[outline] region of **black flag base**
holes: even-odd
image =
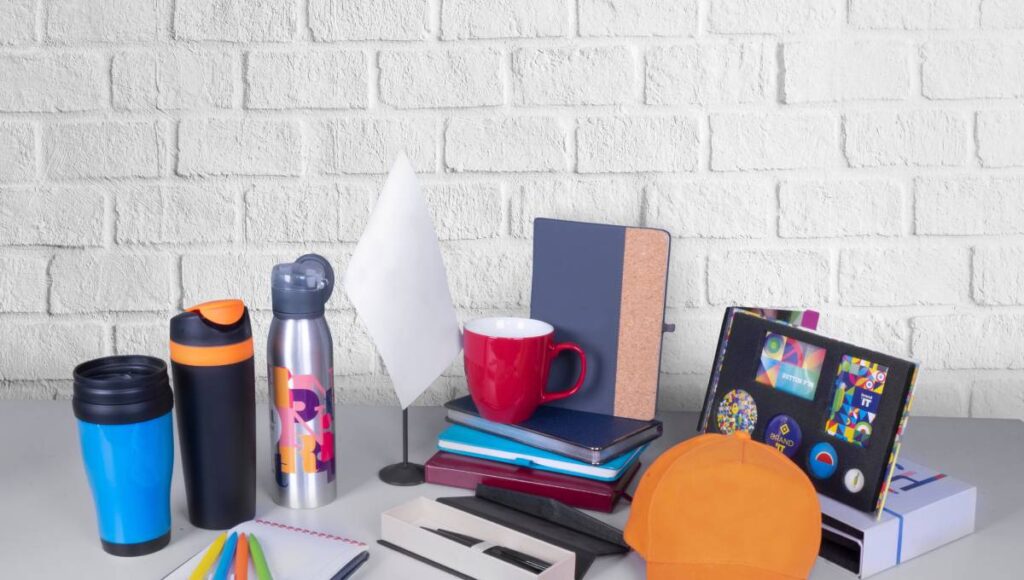
[[[419,464],[402,462],[390,465],[383,468],[379,471],[379,476],[380,480],[388,484],[398,486],[409,486],[418,485],[424,483],[424,466]]]
[[[411,486],[425,483],[424,465],[408,462],[408,409],[404,408],[402,414],[403,461],[382,468],[378,474],[380,480],[387,484],[399,486]]]

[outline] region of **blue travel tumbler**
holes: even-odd
[[[120,556],[137,556],[152,553],[166,546],[170,539],[170,488],[173,465],[172,394],[164,361],[148,356],[110,356],[80,364],[74,370],[73,408],[78,421],[80,443],[86,472],[93,494],[102,546],[106,552]]]

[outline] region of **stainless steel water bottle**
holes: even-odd
[[[293,508],[314,508],[328,504],[336,498],[336,485],[333,380],[333,347],[331,334],[324,316],[324,307],[334,288],[334,272],[327,260],[315,253],[299,257],[295,262],[275,265],[271,277],[273,316],[268,339],[268,365],[272,460],[277,486],[276,503]]]

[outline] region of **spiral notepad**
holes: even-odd
[[[276,580],[341,580],[347,577],[368,558],[367,547],[364,543],[321,531],[311,530],[265,519],[256,519],[238,525],[228,532],[255,534],[265,555],[272,577]],[[208,547],[204,547],[200,552],[166,576],[165,580],[186,580],[198,564]],[[249,578],[256,578],[251,568]]]

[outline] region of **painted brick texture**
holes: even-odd
[[[916,414],[1024,417],[1024,63],[1024,2],[1012,0],[219,0],[0,0],[0,397],[68,397],[53,381],[67,381],[74,363],[99,355],[134,352],[166,356],[166,319],[192,303],[234,295],[252,308],[261,378],[270,312],[268,278],[272,265],[306,252],[323,252],[342,273],[370,214],[393,158],[403,150],[422,178],[461,318],[529,311],[533,219],[547,217],[664,228],[673,235],[667,314],[678,330],[665,340],[660,401],[664,409],[692,409],[701,403],[723,308],[733,304],[819,308],[826,333],[924,362]],[[339,404],[394,404],[381,360],[342,291],[327,309],[334,333]],[[420,402],[433,405],[465,389],[461,360],[455,363]]]

